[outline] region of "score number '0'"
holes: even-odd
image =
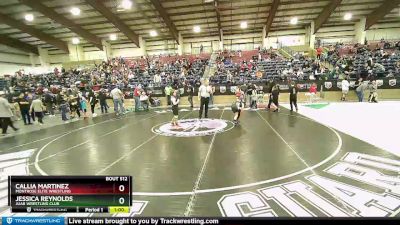
[[[119,204],[123,205],[125,202],[125,198],[124,197],[120,197],[118,201],[119,201]],[[118,189],[120,192],[124,192],[125,190],[125,186],[124,185],[120,185],[118,188]]]

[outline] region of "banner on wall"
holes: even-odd
[[[224,94],[226,91],[226,86],[220,86],[219,90],[221,94]]]
[[[396,86],[397,82],[396,83],[396,79],[393,79],[389,80],[389,86],[393,87]]]

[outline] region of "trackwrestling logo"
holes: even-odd
[[[224,132],[233,128],[233,123],[229,121],[220,119],[200,119],[202,120],[194,119],[186,119],[182,120],[179,120],[179,126],[173,126],[169,123],[166,123],[153,127],[152,130],[154,133],[165,136],[186,137],[192,137],[212,135],[218,133]]]

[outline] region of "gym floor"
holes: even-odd
[[[66,124],[1,139],[0,165],[2,181],[9,175],[26,174],[41,175],[133,175],[134,206],[130,214],[118,214],[113,216],[139,215],[144,216],[395,216],[399,215],[400,203],[399,179],[400,165],[399,157],[306,117],[283,108],[277,113],[260,110],[255,111],[247,110],[242,112],[239,125],[235,126],[231,122],[233,115],[229,108],[217,107],[209,111],[209,119],[197,120],[198,110],[181,109],[180,116],[182,128],[177,129],[168,125],[173,115],[169,110],[157,110],[148,112],[130,113],[119,119],[110,114],[88,120]],[[378,173],[391,182],[380,182],[368,175]],[[3,204],[1,216],[10,215],[9,209]],[[21,158],[27,162],[21,166]]]

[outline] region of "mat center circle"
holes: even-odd
[[[210,119],[206,118],[204,119],[184,119],[178,121],[179,125],[175,126],[170,123],[164,123],[156,126],[152,128],[152,131],[157,134],[165,136],[186,137],[192,137],[212,135],[218,133],[224,132],[233,128],[233,122],[221,119]]]

